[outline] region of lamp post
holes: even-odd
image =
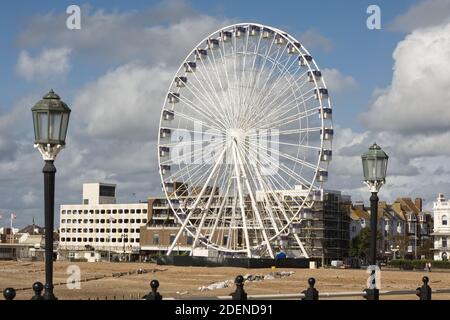
[[[43,169],[44,179],[45,235],[45,291],[43,296],[44,300],[56,300],[53,290],[53,239],[54,217],[54,205],[55,177],[56,169],[54,165],[54,161],[60,150],[64,148],[70,114],[71,110],[52,89],[43,99],[36,103],[32,110],[35,138],[34,147],[38,149],[46,163]]]
[[[373,299],[378,300],[378,288],[374,287],[376,265],[377,249],[376,250],[377,234],[378,198],[378,192],[385,181],[388,160],[388,156],[375,142],[364,155],[361,156],[364,176],[364,183],[368,186],[371,193],[370,201],[371,205],[371,220],[370,224],[371,230],[371,236],[369,261],[372,272],[372,285],[369,289],[368,296],[372,295]]]

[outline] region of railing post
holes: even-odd
[[[319,294],[318,290],[314,288],[314,287],[316,280],[312,277],[308,279],[309,288],[301,292],[306,295],[301,299],[303,300],[319,300]]]
[[[34,296],[30,299],[33,300],[43,300],[42,292],[44,288],[43,284],[40,282],[35,282],[32,287],[32,288],[34,292]]]
[[[432,300],[432,290],[430,286],[428,285],[429,279],[426,275],[422,278],[423,284],[422,286],[417,288],[416,290],[416,294],[419,298],[421,300]]]
[[[375,288],[376,289],[365,289],[363,290],[367,293],[364,296],[365,299],[368,300],[379,300],[379,290]]]
[[[146,300],[162,300],[162,296],[157,290],[159,286],[159,281],[157,280],[153,280],[150,282],[150,286],[152,291],[143,298]]]
[[[235,292],[231,293],[232,299],[233,300],[247,300],[247,294],[244,289],[244,279],[242,275],[240,275],[235,278],[235,282],[236,288]]]
[[[13,288],[6,288],[5,290],[4,288],[3,295],[6,300],[14,300],[14,299],[16,296],[16,290]]]

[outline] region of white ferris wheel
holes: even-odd
[[[278,251],[290,249],[294,255],[308,258],[309,254],[303,244],[302,230],[304,222],[311,217],[311,208],[314,201],[320,199],[323,182],[327,181],[333,134],[331,105],[323,77],[314,59],[298,40],[278,29],[255,23],[239,23],[221,29],[211,34],[194,47],[180,66],[169,88],[161,114],[158,145],[160,174],[164,193],[174,213],[179,229],[166,254],[171,254],[182,236],[188,238],[192,256],[196,250],[206,250],[224,255],[248,257],[274,257]]]

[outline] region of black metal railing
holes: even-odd
[[[244,276],[240,275],[235,278],[235,291],[231,292],[228,296],[202,297],[187,297],[187,299],[199,300],[203,299],[208,300],[229,300],[278,299],[290,299],[313,300],[319,300],[319,298],[356,297],[362,297],[368,300],[378,300],[378,296],[383,295],[404,295],[415,294],[421,300],[432,300],[432,293],[450,293],[450,288],[432,290],[429,284],[429,279],[426,275],[422,279],[423,285],[413,290],[393,290],[383,291],[379,290],[375,299],[370,293],[370,289],[366,289],[361,291],[343,292],[337,292],[321,293],[315,288],[316,280],[312,277],[308,279],[308,287],[300,293],[280,294],[248,295],[244,288],[245,281]],[[152,280],[150,283],[151,291],[142,297],[138,296],[138,300],[163,300],[163,296],[158,291],[160,284],[158,280]],[[44,287],[41,282],[35,282],[32,287],[34,293],[30,300],[43,300],[42,294]],[[10,287],[3,290],[3,295],[6,300],[14,300],[16,296],[16,290]],[[121,299],[116,296],[110,297],[106,296],[105,300],[125,300],[125,295],[121,295]],[[100,300],[100,296],[95,299],[88,298],[88,300]],[[165,298],[165,300],[174,300],[174,298]]]

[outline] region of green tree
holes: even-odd
[[[368,258],[369,254],[371,237],[371,229],[368,227],[364,227],[366,228],[361,229],[360,233],[355,237],[352,240],[351,248],[350,251],[350,255],[354,257],[358,257],[364,259]],[[377,242],[378,242],[382,239],[382,235],[380,231],[377,231]]]

